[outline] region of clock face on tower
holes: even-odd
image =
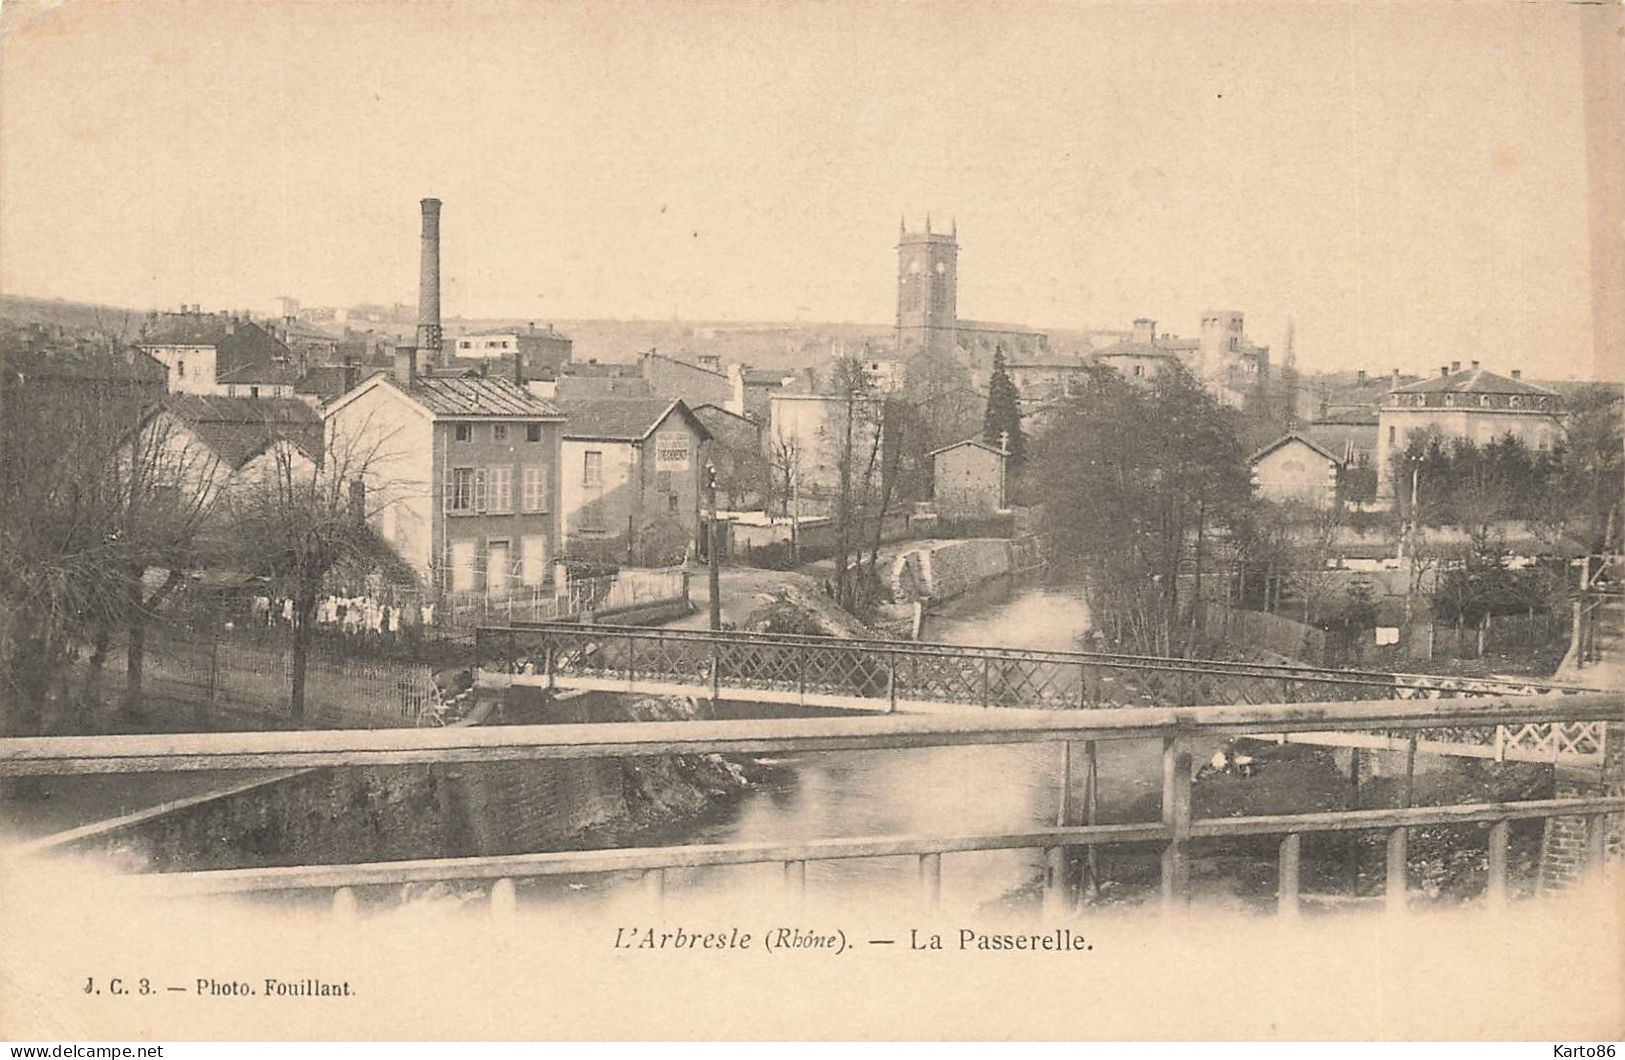
[[[938,261],[936,265],[936,272],[941,276],[946,270],[946,263]]]

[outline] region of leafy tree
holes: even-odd
[[[1034,441],[1031,469],[1053,560],[1081,576],[1096,620],[1111,640],[1145,651],[1168,652],[1191,642],[1187,633],[1199,619],[1202,576],[1216,562],[1220,541],[1244,535],[1250,519],[1251,484],[1235,412],[1221,407],[1194,376],[1172,367],[1143,388],[1106,369],[1096,370]],[[1192,579],[1189,601],[1181,593],[1184,575]]]
[[[1007,450],[1012,468],[1020,467],[1024,452],[1018,392],[1008,373],[1001,345],[995,348],[983,427],[983,440],[990,444],[1003,447]]]

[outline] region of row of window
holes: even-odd
[[[1428,406],[1428,396],[1424,394],[1398,396],[1394,400],[1394,405],[1401,407],[1408,406],[1423,407]],[[1459,395],[1447,392],[1443,397],[1443,407],[1469,406],[1473,404],[1469,399],[1470,395]],[[1523,395],[1506,395],[1505,408],[1525,408]],[[1498,405],[1492,394],[1477,395],[1476,406],[1486,408]],[[1548,408],[1548,398],[1543,396],[1535,396],[1530,399],[1528,407],[1535,408]],[[1459,403],[1457,397],[1463,398]]]
[[[470,442],[474,440],[475,424],[459,423],[454,425],[454,441],[459,442]],[[496,423],[491,425],[491,442],[501,443],[509,440],[510,424]],[[537,443],[542,442],[542,424],[526,424],[525,429],[526,442]]]
[[[479,541],[468,539],[451,542],[447,550],[450,589],[455,592],[482,592],[493,598],[504,598],[516,587],[534,587],[544,584],[551,559],[546,535],[525,535],[520,538],[517,556],[511,538],[487,538],[482,551]]]
[[[470,513],[510,513],[514,511],[514,469],[506,465],[485,468],[467,467],[452,468],[447,486],[445,507],[448,511]],[[529,466],[522,468],[520,479],[520,512],[538,513],[547,511],[548,487],[548,469],[544,466]]]
[[[599,487],[603,485],[603,451],[588,450],[583,452],[582,475],[582,486],[587,487]],[[686,447],[661,448],[657,453],[657,464],[668,462],[686,467],[689,452]],[[656,470],[656,490],[667,494],[672,491],[672,470]]]
[[[1506,434],[1513,434],[1528,444],[1528,439],[1522,432],[1506,431],[1496,432],[1488,424],[1480,424],[1474,440],[1480,446],[1487,445]],[[1407,431],[1402,437],[1395,425],[1389,425],[1388,443],[1391,450],[1409,444],[1411,432]],[[1552,441],[1551,431],[1543,427],[1536,432],[1535,447],[1537,451],[1544,452],[1550,449]]]

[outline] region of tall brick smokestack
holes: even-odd
[[[440,300],[439,226],[441,200],[426,197],[421,202],[422,219],[420,281],[416,343],[420,357],[432,357],[435,364],[444,366]]]

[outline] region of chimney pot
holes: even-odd
[[[1363,386],[1367,383],[1367,373],[1365,369],[1361,369],[1357,371],[1357,384]]]
[[[1461,367],[1461,363],[1459,360],[1451,361],[1450,368],[1451,373],[1459,372]]]
[[[1441,378],[1446,377],[1450,374],[1450,369],[1448,365],[1444,365],[1439,368]]]
[[[1475,370],[1479,369],[1481,363],[1477,360],[1472,360],[1470,363],[1471,368]]]
[[[523,351],[515,350],[514,361],[513,381],[519,388],[524,388],[526,384],[525,357]]]
[[[403,345],[395,347],[394,362],[394,375],[396,380],[403,385],[409,387],[415,382],[417,373],[417,351],[415,347]]]
[[[1521,369],[1511,369],[1511,378],[1515,380],[1521,380]]]

